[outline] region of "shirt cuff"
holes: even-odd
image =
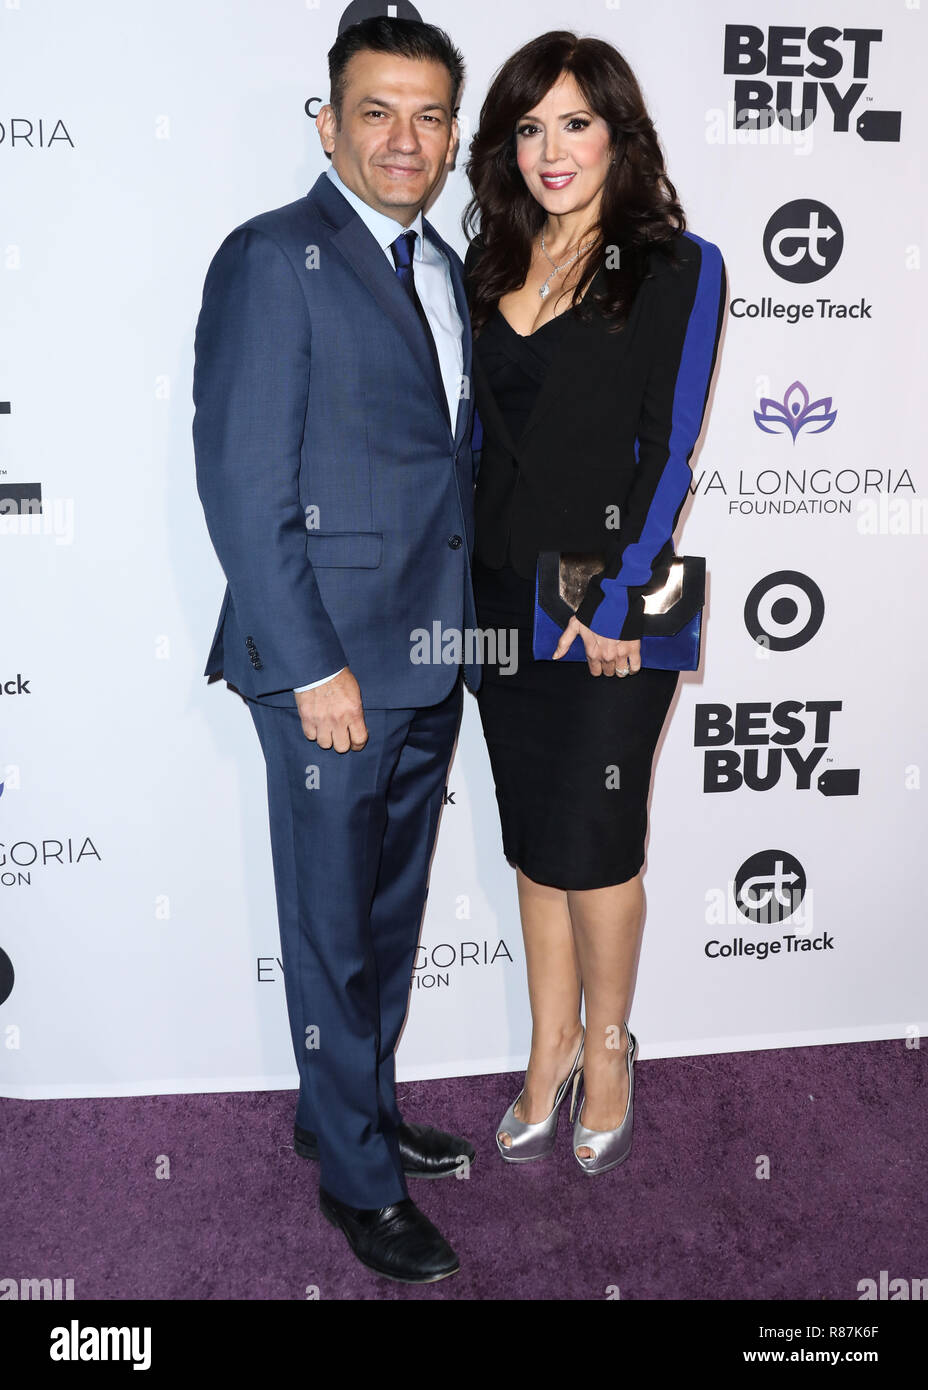
[[[294,693],[299,693],[303,691],[312,689],[322,685],[330,681],[347,668],[343,667],[331,675],[304,686],[294,688]]]

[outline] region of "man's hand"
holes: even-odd
[[[324,684],[313,689],[294,693],[305,737],[324,749],[334,748],[339,753],[362,749],[368,740],[368,732],[364,718],[359,684],[348,667]]]
[[[578,634],[582,639],[590,671],[595,676],[603,675],[612,676],[616,674],[616,669],[624,673],[627,658],[630,675],[640,671],[640,640],[621,641],[601,636],[588,627],[582,624],[573,615],[565,628],[554,652],[554,659],[559,659],[570,647]]]

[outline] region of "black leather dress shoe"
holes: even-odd
[[[465,1139],[451,1135],[426,1125],[402,1122],[397,1129],[400,1154],[405,1177],[438,1178],[449,1176],[460,1170],[462,1157],[472,1166],[475,1160],[475,1148]],[[299,1156],[318,1161],[319,1155],[316,1134],[294,1125],[294,1149]]]
[[[319,1195],[321,1212],[330,1223],[343,1231],[353,1252],[361,1263],[382,1276],[404,1283],[427,1283],[443,1279],[459,1270],[458,1256],[434,1225],[408,1197],[394,1204],[378,1209],[357,1209],[343,1203],[320,1188]]]

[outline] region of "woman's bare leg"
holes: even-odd
[[[626,1063],[627,1042],[623,1022],[627,1019],[642,925],[643,893],[640,874],[624,883],[597,890],[569,891],[566,895],[585,998],[584,1094],[583,1125],[590,1130],[606,1131],[618,1127],[623,1122],[628,1100],[628,1081]],[[577,1150],[578,1157],[593,1157],[592,1151],[584,1145]]]
[[[537,884],[517,869],[517,880],[533,1027],[531,1051],[522,1095],[515,1108],[516,1117],[526,1123],[538,1123],[550,1113],[558,1086],[565,1079],[576,1056],[581,1037],[580,1004],[580,979],[567,893],[563,890]],[[501,1131],[500,1142],[507,1147],[511,1144],[511,1136]]]

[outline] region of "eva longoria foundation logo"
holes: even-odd
[[[789,434],[794,445],[801,430],[816,434],[831,428],[837,416],[837,412],[832,410],[832,398],[827,396],[811,402],[809,392],[801,381],[796,380],[786,389],[782,402],[770,397],[762,397],[760,411],[754,410],[754,419],[759,429],[768,434]]]
[[[45,149],[57,144],[75,148],[75,142],[62,119],[55,117],[50,118],[24,117],[19,116],[0,120],[0,149]]]

